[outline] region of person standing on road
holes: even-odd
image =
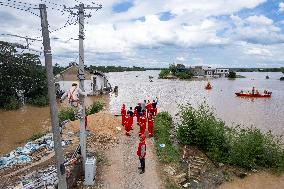
[[[123,104],[121,109],[121,113],[122,119],[121,123],[124,127],[126,113],[126,109],[125,104]]]
[[[141,174],[143,174],[145,171],[145,163],[146,149],[146,145],[145,141],[146,139],[145,135],[141,135],[140,137],[140,141],[137,149],[137,156],[139,157],[140,163],[140,167],[137,168],[141,170],[140,173]]]
[[[149,137],[153,137],[154,135],[154,122],[153,117],[151,112],[149,113],[148,122],[148,133]]]
[[[130,119],[131,130],[133,130],[133,120],[134,114],[131,106],[129,111]]]
[[[139,104],[135,107],[135,111],[137,116],[137,123],[139,126],[140,119],[139,121],[140,115],[142,110],[141,103],[137,103]]]
[[[141,105],[142,109],[142,110],[146,110],[146,100],[144,100]]]

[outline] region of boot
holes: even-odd
[[[141,170],[140,173],[141,174],[145,173],[145,170]]]

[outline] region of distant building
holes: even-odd
[[[186,70],[186,69],[185,65],[181,64],[177,64],[176,67],[176,72],[185,72]]]
[[[104,73],[96,71],[89,71],[85,69],[85,78],[84,85],[85,91],[90,92],[92,92],[93,95],[110,91],[111,90],[111,86],[108,80],[106,75]],[[77,82],[78,78],[77,79],[78,69],[77,64],[73,63],[66,69],[55,76],[55,80],[56,90],[59,91],[66,91],[70,89],[72,85],[73,82]]]
[[[191,71],[195,78],[196,77],[205,77],[209,78],[214,77],[224,77],[228,76],[229,72],[229,69],[227,68],[214,68],[207,66],[196,66],[189,69],[191,70]]]
[[[219,75],[219,77],[224,77],[228,76],[229,72],[229,68],[216,68],[215,73],[215,75]]]
[[[204,72],[204,76],[210,78],[210,77],[214,77],[215,69],[211,67],[203,67]]]
[[[196,77],[203,77],[205,75],[205,71],[202,66],[197,66],[190,68],[191,73]]]

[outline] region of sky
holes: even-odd
[[[215,67],[284,67],[284,0],[171,0],[81,0],[2,0],[0,7],[0,40],[19,43],[25,45],[25,39],[5,35],[11,34],[41,39],[40,18],[30,12],[34,13],[39,15],[38,4],[43,2],[48,6],[47,10],[53,58],[53,62],[65,66],[72,61],[78,61],[78,24],[71,25],[67,24],[67,27],[61,28],[67,23],[72,23],[76,21],[76,16],[72,16],[63,6],[73,7],[80,2],[92,6],[102,5],[102,9],[95,11],[86,10],[86,14],[91,14],[91,18],[85,18],[85,38],[84,42],[85,56],[85,65],[101,65],[157,67],[166,67],[173,63],[180,63],[188,66],[205,65]],[[31,41],[30,49],[42,51],[42,41]],[[25,11],[14,8],[23,8]],[[42,53],[40,58],[44,61]],[[37,53],[35,50],[30,52]]]

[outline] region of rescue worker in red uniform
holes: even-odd
[[[154,135],[154,122],[153,117],[151,111],[148,118],[148,131],[149,137],[153,137]]]
[[[131,130],[133,130],[133,120],[134,114],[132,110],[132,108],[131,106],[129,111],[130,119]]]
[[[123,104],[121,109],[122,123],[121,121],[122,125],[124,125],[125,120],[126,112],[125,104]]]
[[[152,106],[152,104],[149,99],[148,102],[146,106],[147,113],[147,117],[148,117],[150,112],[151,112]]]
[[[146,149],[146,141],[145,143],[146,138],[145,135],[141,135],[140,137],[140,141],[137,149],[137,156],[139,157],[140,163],[141,166],[137,168],[141,170],[140,173],[141,174],[143,174],[145,171],[145,165]]]
[[[152,103],[153,112],[153,116],[156,116],[157,114],[157,109],[158,97],[156,101],[154,99]]]
[[[147,120],[145,112],[145,110],[142,111],[139,121],[140,119],[139,125],[140,127],[139,136],[142,135],[146,134],[145,133]]]
[[[124,126],[125,130],[125,134],[128,136],[131,136],[130,132],[131,128],[131,119],[129,111],[128,111],[126,116],[125,117]]]
[[[137,112],[136,117],[137,115],[137,123],[139,126],[140,121],[140,119],[139,121],[140,115],[142,110],[141,103],[137,103],[139,104],[135,107],[135,111]]]

